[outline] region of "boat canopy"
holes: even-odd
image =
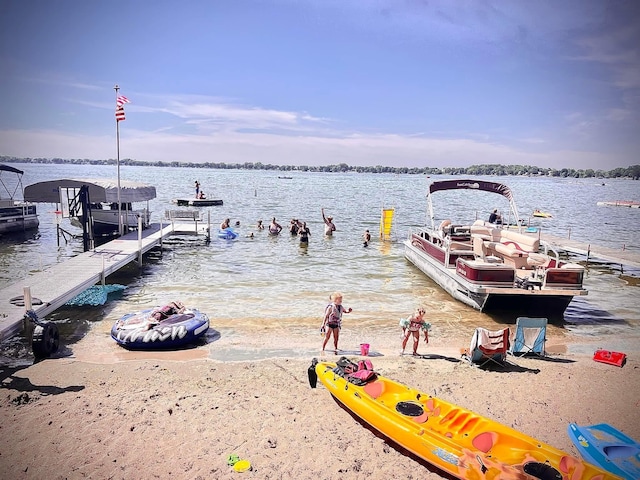
[[[60,189],[79,189],[86,184],[89,188],[89,196],[91,202],[100,203],[118,203],[118,184],[117,180],[109,179],[60,179],[41,182],[26,186],[24,192],[25,201],[47,203],[60,203]],[[120,181],[120,203],[126,203],[139,202],[153,199],[157,196],[155,187],[147,184],[129,181]]]
[[[436,192],[434,191],[464,189],[471,189],[485,191],[502,195],[511,201],[513,197],[511,190],[506,185],[494,182],[471,180],[446,180],[444,181],[437,181],[432,183],[429,188],[429,194]]]
[[[22,175],[24,172],[16,168],[4,164],[0,164],[0,171],[6,171]]]
[[[509,202],[511,213],[516,225],[520,225],[520,221],[516,204],[515,203],[512,192],[509,187],[501,183],[478,180],[464,179],[459,180],[452,180],[434,181],[429,186],[429,190],[427,197],[430,218],[433,230],[435,227],[435,220],[431,196],[435,191],[454,190],[462,190],[464,189],[482,191],[498,194],[504,196]]]

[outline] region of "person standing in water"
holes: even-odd
[[[323,342],[322,351],[324,351],[330,337],[333,335],[334,349],[334,353],[337,353],[338,349],[338,343],[343,313],[352,313],[352,308],[346,309],[342,304],[343,295],[339,292],[334,292],[330,297],[331,302],[325,309],[325,313],[323,323],[320,330],[325,332],[325,337]]]
[[[369,230],[367,229],[363,235],[363,246],[366,247],[368,246],[370,241],[371,241],[371,236]]]
[[[275,217],[273,217],[271,223],[270,223],[268,231],[270,235],[278,235],[282,230],[282,226],[278,223],[277,222]]]
[[[335,225],[333,222],[333,217],[325,215],[324,208],[322,208],[322,214],[325,225],[325,236],[332,236],[333,233],[336,229]]]
[[[299,237],[300,243],[302,245],[308,245],[309,241],[310,231],[308,227],[307,226],[306,222],[303,222],[299,227],[297,233]]]

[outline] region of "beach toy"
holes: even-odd
[[[370,346],[371,345],[367,343],[364,343],[360,344],[360,352],[362,356],[368,356]]]
[[[247,460],[240,460],[234,464],[233,467],[235,471],[240,472],[244,472],[250,470],[251,470],[251,465],[249,461]]]
[[[227,462],[229,466],[235,466],[240,460],[239,456],[236,454],[230,454],[228,457]]]

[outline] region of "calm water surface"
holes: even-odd
[[[224,206],[201,209],[215,227],[225,218],[241,222],[240,237],[232,242],[215,239],[207,246],[201,238],[177,237],[166,243],[163,251],[150,254],[141,268],[132,265],[109,277],[107,282],[127,285],[123,294],[100,307],[65,307],[49,317],[60,324],[64,345],[61,354],[96,359],[100,356],[126,358],[127,353],[108,337],[112,323],[125,313],[178,299],[207,313],[211,317],[210,343],[198,349],[213,359],[316,355],[320,342],[318,327],[330,292],[342,290],[345,304],[355,311],[346,317],[339,346],[354,351],[361,342],[371,343],[374,350],[387,354],[399,351],[398,320],[421,304],[427,307],[433,327],[432,346],[461,347],[451,339],[470,338],[475,327],[497,328],[500,323],[515,323],[510,317],[491,317],[456,302],[404,259],[402,242],[409,227],[424,225],[427,220],[425,195],[428,183],[439,178],[421,175],[285,173],[293,179],[281,179],[282,172],[145,167],[121,167],[121,178],[156,185],[158,197],[150,203],[154,222],[159,222],[175,197],[192,197],[194,181],[198,179],[208,197],[224,199]],[[590,243],[640,251],[640,209],[597,206],[599,200],[640,200],[639,182],[626,180],[570,179],[515,177],[482,177],[507,184],[513,191],[522,218],[552,234]],[[585,283],[590,295],[572,302],[562,322],[550,327],[551,340],[586,354],[595,347],[640,352],[637,271],[604,264],[590,264]],[[22,279],[27,286],[29,275],[82,251],[81,240],[57,245],[54,216],[55,205],[39,204],[40,227],[35,235],[0,238],[0,288]],[[436,221],[451,217],[458,223],[486,217],[493,208],[509,211],[500,196],[488,194],[466,195],[462,192],[443,192],[434,197]],[[117,177],[116,167],[20,164],[26,184],[59,178]],[[309,247],[303,247],[286,232],[275,238],[253,228],[259,218],[267,225],[274,215],[284,228],[293,217],[307,222],[311,232]],[[378,240],[381,208],[395,208],[392,242]],[[338,229],[333,238],[324,238],[321,206],[333,217]],[[4,347],[6,357],[26,351],[24,339],[17,338]],[[551,220],[529,217],[535,207],[553,214]],[[361,243],[365,229],[369,229],[374,240],[367,249]],[[65,228],[78,232],[65,221]],[[245,237],[253,231],[256,238]]]

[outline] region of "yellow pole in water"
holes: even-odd
[[[390,240],[392,224],[393,221],[394,209],[382,209],[381,215],[380,226],[380,238],[383,240]]]

